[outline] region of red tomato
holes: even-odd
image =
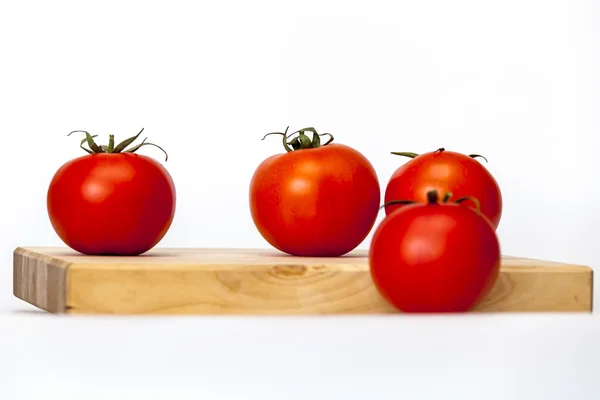
[[[426,201],[428,191],[436,190],[440,193],[451,193],[456,197],[472,196],[479,200],[482,214],[488,218],[496,230],[502,217],[502,195],[498,184],[492,175],[475,157],[482,157],[477,155],[468,155],[449,151],[442,148],[435,151],[418,155],[414,153],[391,153],[414,158],[397,169],[391,177],[387,185],[384,199],[385,203],[398,199],[414,200],[420,202]],[[398,208],[404,205],[391,205],[386,207],[386,215]]]
[[[329,144],[334,138],[329,134],[318,135],[313,128],[306,128],[288,135],[287,131],[274,133],[282,135],[286,153],[274,155],[263,161],[256,169],[250,183],[249,197],[251,216],[259,232],[268,243],[282,252],[298,256],[340,256],[354,249],[364,240],[374,226],[377,217],[381,196],[378,178],[372,164],[357,150],[342,144]],[[321,144],[320,136],[331,136],[327,143]],[[306,131],[313,132],[313,141],[306,135]],[[289,137],[297,133],[298,137],[288,142]]]
[[[50,183],[47,194],[47,209],[52,226],[63,242],[74,250],[87,255],[139,255],[153,248],[166,234],[174,218],[176,197],[174,184],[171,177],[165,168],[154,159],[133,153],[142,146],[154,144],[144,142],[129,150],[125,150],[141,133],[114,147],[114,136],[110,136],[109,146],[97,146],[88,132],[81,147],[90,154],[71,160],[59,168]],[[91,150],[82,147],[86,140]]]
[[[430,191],[428,202],[406,205],[387,216],[377,228],[373,236],[369,253],[370,271],[377,289],[386,300],[400,311],[409,312],[461,312],[470,310],[485,298],[497,280],[501,258],[498,238],[489,220],[470,207],[456,203],[438,202],[436,191]]]

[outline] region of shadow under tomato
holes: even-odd
[[[107,254],[100,254],[88,255],[80,253],[57,253],[53,255],[60,257],[62,256],[85,258],[97,257],[110,258],[171,258],[180,256],[179,254],[173,253],[146,253],[138,255],[129,255]]]
[[[260,256],[265,256],[277,258],[295,258],[304,259],[302,258],[308,259],[312,258],[333,259],[345,259],[360,258],[364,258],[367,254],[361,255],[363,254],[348,254],[340,256],[324,257],[326,256],[295,256],[287,254],[266,252],[262,253],[256,254]]]

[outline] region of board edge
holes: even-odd
[[[589,312],[592,313],[594,312],[594,272],[593,268],[589,267],[590,269],[590,275],[589,279],[590,285],[590,307]]]
[[[17,298],[45,311],[56,314],[67,313],[66,296],[66,284],[67,273],[70,263],[60,259],[33,251],[25,247],[20,246],[13,249],[13,295]]]

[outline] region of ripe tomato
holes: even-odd
[[[436,190],[428,192],[428,203],[419,203],[406,205],[387,216],[377,228],[373,236],[369,252],[370,271],[377,289],[386,300],[400,311],[409,312],[463,312],[473,308],[487,295],[497,280],[501,258],[498,238],[489,220],[470,207],[459,204],[465,197],[452,203],[447,203],[448,195],[439,204]]]
[[[176,197],[174,184],[171,177],[165,168],[155,160],[143,155],[134,154],[136,150],[145,145],[156,145],[144,142],[126,151],[126,149],[141,133],[143,129],[134,137],[126,140],[114,147],[114,136],[110,135],[109,146],[98,146],[91,135],[84,131],[87,137],[81,143],[81,147],[90,154],[72,160],[61,166],[51,180],[47,194],[47,209],[52,226],[63,242],[74,250],[87,255],[139,255],[153,248],[166,234],[174,218]],[[82,147],[86,141],[91,150]]]
[[[397,169],[391,177],[387,185],[384,198],[385,203],[398,199],[414,200],[420,202],[427,201],[427,193],[431,190],[436,190],[440,193],[451,193],[457,197],[472,196],[479,200],[482,214],[488,218],[496,230],[502,217],[502,196],[498,183],[489,171],[476,159],[479,155],[468,155],[449,151],[442,148],[435,151],[418,155],[414,153],[391,153],[414,158]],[[403,205],[394,204],[386,207],[386,215]]]
[[[364,240],[374,226],[377,217],[381,196],[378,178],[372,165],[359,151],[342,144],[330,144],[334,137],[329,134],[318,134],[314,128],[306,128],[291,134],[276,132],[265,135],[278,134],[283,136],[283,143],[286,153],[274,155],[263,161],[256,169],[251,180],[249,194],[250,211],[253,221],[259,232],[268,243],[282,252],[298,256],[340,256],[354,249]],[[330,136],[329,140],[321,145],[320,136]],[[306,131],[313,132],[312,140],[306,135]],[[289,138],[297,133],[298,137],[288,142]]]

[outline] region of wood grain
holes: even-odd
[[[358,251],[339,258],[315,258],[293,257],[273,251],[252,249],[218,249],[158,248],[138,257],[96,257],[84,256],[64,248],[19,248],[14,251],[14,296],[52,313],[89,314],[227,314],[258,315],[329,314],[380,314],[397,313],[377,292],[370,277],[366,252]],[[523,312],[527,311],[592,312],[592,270],[586,266],[503,256],[500,277],[490,295],[473,312]]]

